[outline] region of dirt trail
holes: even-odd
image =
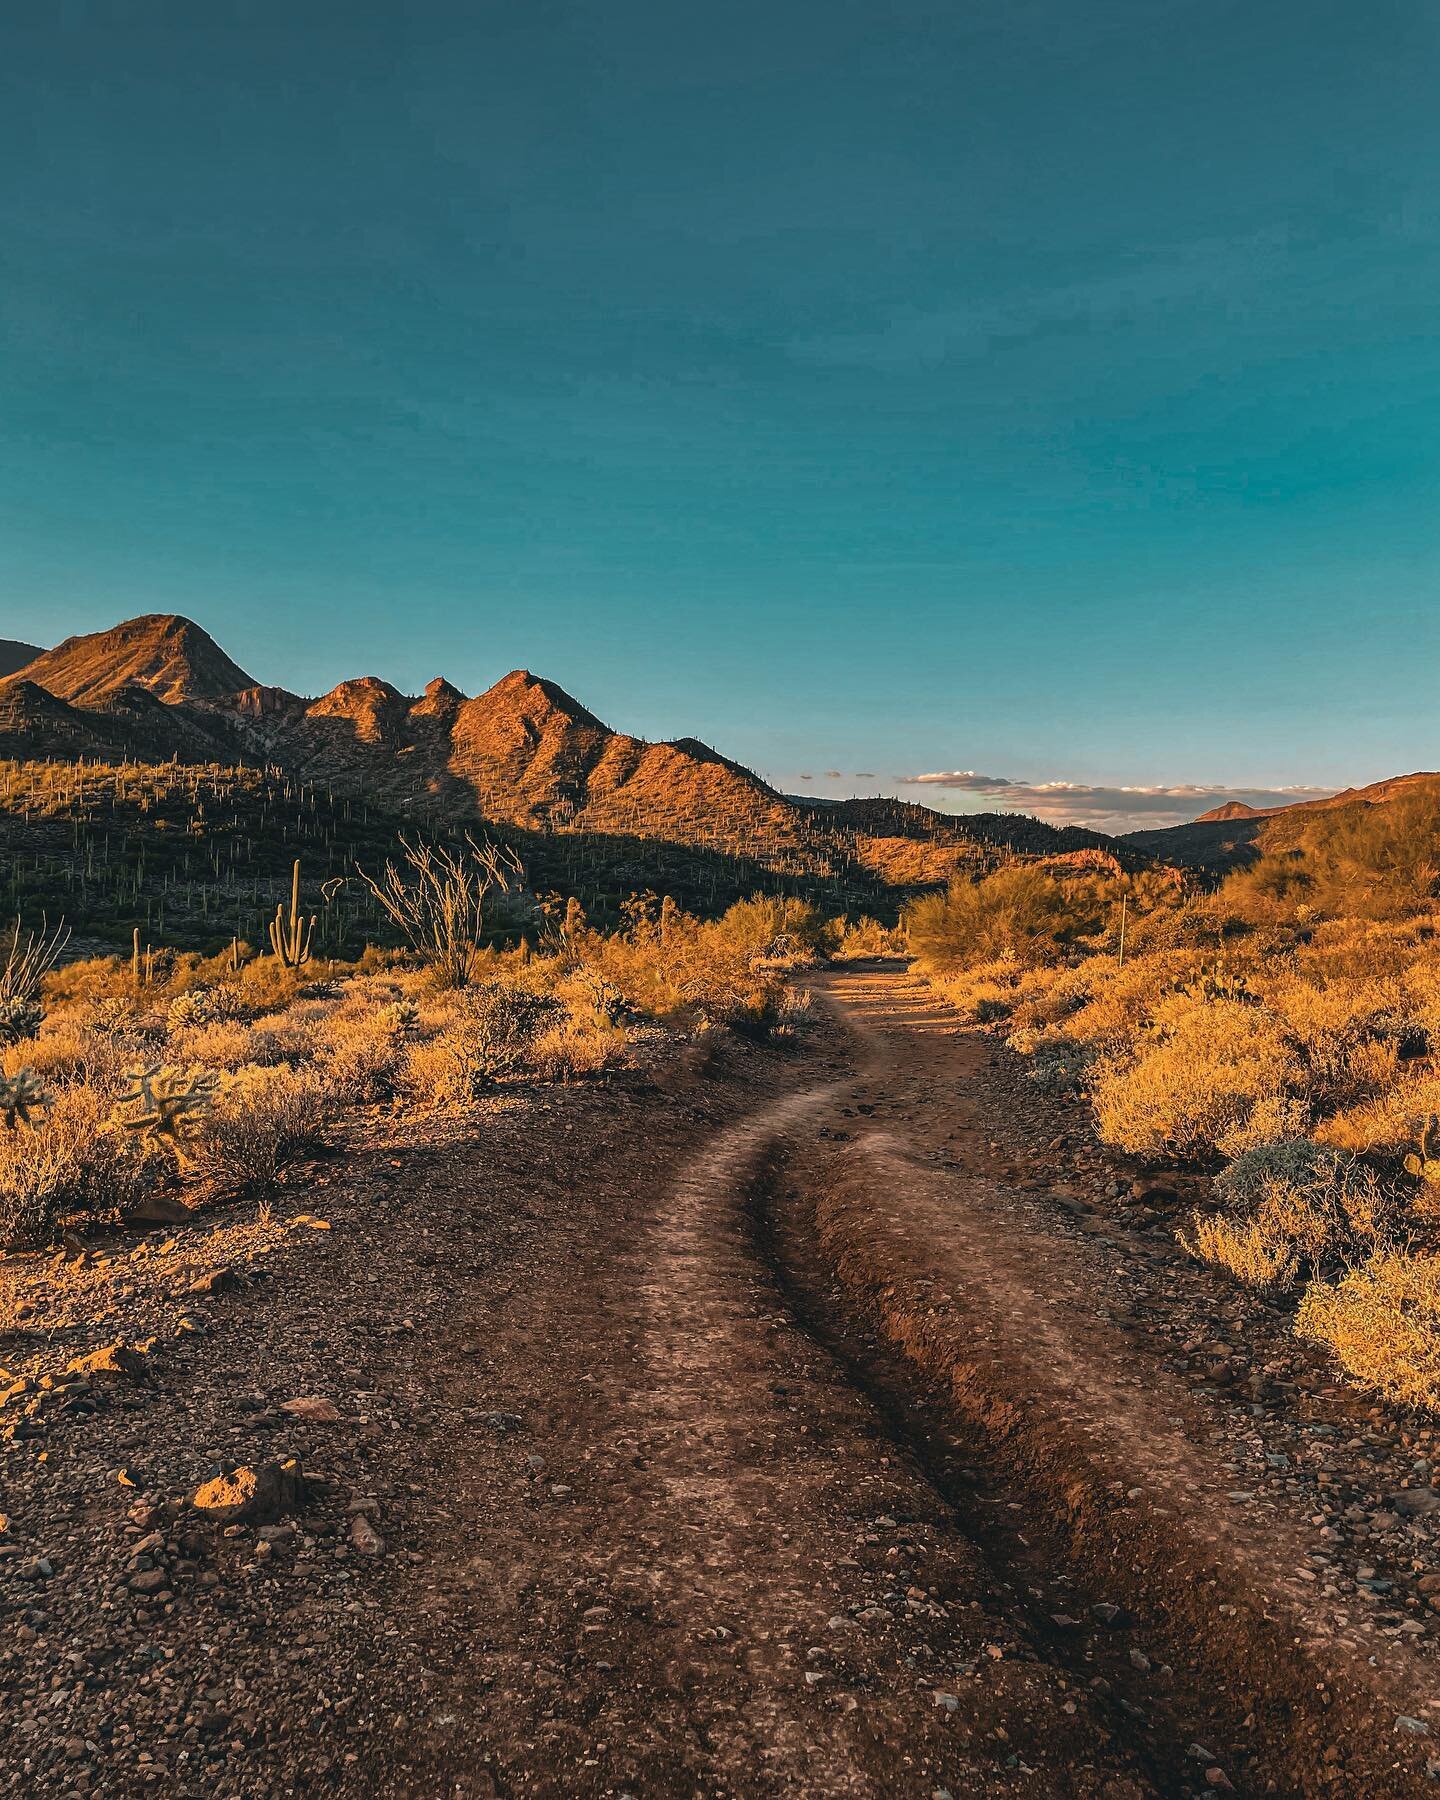
[[[1380,1797],[1426,1791],[1433,1662],[1363,1612],[1296,1494],[1266,1492],[1237,1457],[1262,1458],[1263,1409],[1184,1383],[1144,1320],[1166,1317],[1152,1281],[1180,1282],[1158,1236],[1121,1237],[1066,1198],[1071,1179],[1010,1142],[1026,1100],[983,1039],[963,1032],[893,966],[819,977],[820,1025],[798,1053],[732,1047],[713,1065],[502,1108],[450,1132],[355,1147],[325,1204],[336,1230],[324,1258],[218,1303],[183,1373],[49,1445],[47,1517],[73,1523],[42,1611],[0,1563],[0,1599],[32,1623],[0,1659],[0,1791],[48,1795],[589,1796],[1083,1797],[1122,1800],[1228,1792]],[[200,1545],[158,1609],[116,1599],[126,1496],[93,1475],[152,1445],[158,1491],[176,1492],[200,1444],[273,1445],[277,1410],[295,1392],[337,1394],[340,1422],[283,1425],[287,1447],[337,1474],[328,1525],[318,1502],[299,1543]],[[358,1561],[345,1550],[345,1492],[380,1495],[385,1557]],[[1242,1418],[1243,1444],[1221,1430],[1223,1408]],[[237,1410],[237,1367],[257,1392]]]
[[[1258,1791],[1401,1794],[1429,1786],[1438,1771],[1423,1740],[1435,1679],[1395,1644],[1358,1643],[1346,1601],[1317,1595],[1314,1521],[1239,1485],[1228,1447],[1178,1378],[1142,1349],[1129,1323],[1136,1273],[1117,1307],[1117,1269],[1138,1263],[1141,1288],[1156,1250],[1081,1233],[1039,1182],[1024,1189],[996,1177],[994,1131],[975,1078],[992,1056],[985,1039],[959,1031],[920,983],[892,969],[831,978],[824,995],[866,1048],[859,1081],[844,1096],[854,1138],[825,1159],[782,1157],[758,1213],[794,1308],[885,1411],[996,1567],[1029,1574],[1032,1621],[1060,1661],[1100,1671],[1134,1725],[1163,1786],[1183,1786],[1188,1744],[1202,1739],[1227,1780]],[[1130,1643],[1123,1651],[1095,1615],[1119,1605]],[[1024,1535],[995,1529],[995,1507],[1024,1513]]]
[[[1429,1690],[1396,1645],[1371,1664],[1303,1582],[1309,1541],[1296,1517],[1251,1517],[1185,1389],[1106,1317],[1107,1248],[1076,1232],[1048,1195],[995,1180],[986,1098],[971,1090],[990,1052],[893,967],[824,978],[817,990],[842,1026],[784,1072],[789,1091],[715,1133],[646,1195],[629,1188],[588,1248],[572,1285],[549,1293],[537,1336],[563,1335],[582,1378],[543,1420],[551,1451],[568,1469],[559,1539],[537,1547],[534,1521],[498,1531],[490,1566],[546,1625],[557,1694],[535,1728],[541,1759],[515,1761],[516,1719],[529,1703],[523,1657],[484,1717],[501,1791],[823,1795],[1260,1793],[1402,1795],[1427,1787],[1425,1738],[1396,1732],[1396,1716],[1423,1716]]]

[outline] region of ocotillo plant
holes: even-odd
[[[55,965],[69,940],[70,933],[63,921],[51,934],[43,922],[38,934],[32,931],[21,941],[21,920],[17,917],[12,928],[8,952],[0,968],[0,1042],[17,1042],[36,1033],[44,1016],[41,995],[43,979]]]
[[[316,919],[312,914],[307,921],[299,913],[299,898],[301,863],[298,857],[293,863],[291,901],[287,920],[283,902],[277,905],[275,916],[269,927],[270,940],[275,957],[287,968],[298,968],[309,962]]]

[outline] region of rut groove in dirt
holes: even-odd
[[[1069,1670],[1083,1686],[1101,1680],[1109,1687],[1096,1689],[1107,1725],[1121,1749],[1161,1795],[1191,1792],[1203,1773],[1190,1747],[1200,1743],[1214,1752],[1209,1764],[1223,1766],[1231,1727],[1197,1709],[1185,1715],[1138,1681],[1127,1651],[1133,1632],[1116,1632],[1100,1651],[1054,1622],[1056,1583],[1082,1620],[1095,1605],[1113,1602],[1114,1594],[1088,1591],[1068,1570],[1064,1547],[1026,1512],[1025,1533],[1000,1528],[997,1509],[1023,1504],[1012,1485],[986,1479],[981,1466],[991,1458],[992,1440],[948,1412],[911,1363],[864,1325],[805,1235],[814,1218],[783,1197],[788,1177],[785,1157],[774,1152],[749,1191],[747,1208],[757,1252],[768,1265],[796,1325],[843,1370],[847,1379],[873,1406],[897,1452],[910,1460],[954,1519],[954,1529],[980,1551],[995,1586],[1006,1594],[1038,1659]]]

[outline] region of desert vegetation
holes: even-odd
[[[1440,1406],[1440,1313],[1435,1300],[1440,1247],[1440,853],[1440,791],[1424,787],[1386,806],[1350,805],[1278,820],[1257,860],[1207,890],[1165,874],[1068,876],[1021,863],[917,901],[908,912],[909,943],[928,979],[969,1019],[1004,1034],[1041,1087],[1087,1100],[1101,1139],[1145,1165],[1212,1173],[1214,1206],[1197,1209],[1178,1234],[1186,1250],[1256,1290],[1298,1297],[1294,1325],[1303,1338],[1325,1345],[1351,1377],[1402,1404]]]
[[[236,938],[216,953],[145,950],[137,932],[131,954],[62,959],[69,933],[12,924],[0,953],[0,1245],[43,1244],[59,1230],[128,1217],[164,1221],[217,1192],[272,1190],[287,1166],[317,1151],[329,1126],[349,1108],[455,1108],[522,1083],[580,1079],[643,1057],[670,1033],[730,1029],[757,1037],[792,1033],[804,1007],[786,977],[840,940],[840,931],[804,901],[757,895],[707,922],[650,893],[627,901],[619,930],[593,928],[575,897],[531,898],[533,936],[496,946],[491,906],[513,896],[524,876],[515,854],[469,836],[458,849],[404,838],[378,875],[360,875],[405,942],[345,960],[316,954],[314,915],[303,910],[298,862],[289,903],[279,903],[264,954]]]

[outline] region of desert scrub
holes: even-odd
[[[336,1011],[326,1022],[319,1035],[317,1060],[338,1092],[353,1101],[372,1102],[388,1097],[393,1090],[406,1045],[418,1025],[418,1010],[404,1002],[391,1002],[371,1009],[346,1008]]]
[[[1356,1268],[1335,1283],[1314,1282],[1305,1292],[1295,1321],[1300,1338],[1328,1349],[1348,1376],[1396,1404],[1431,1409],[1440,1404],[1440,1255],[1382,1254]]]
[[[840,961],[903,955],[907,947],[904,929],[899,925],[887,925],[866,914],[854,920],[843,918],[835,921],[833,953]]]
[[[1340,1111],[1317,1125],[1315,1136],[1337,1149],[1373,1155],[1398,1162],[1415,1146],[1428,1118],[1440,1109],[1440,1078],[1422,1068],[1403,1067],[1393,1084],[1385,1090]]]
[[[80,1082],[50,1089],[42,1115],[13,1130],[0,1129],[0,1244],[10,1249],[46,1243],[62,1219],[116,1216],[127,1210],[156,1176],[154,1167],[113,1128],[109,1098]]]
[[[400,1082],[413,1097],[441,1104],[464,1105],[477,1097],[488,1087],[524,1072],[540,1034],[563,1017],[564,1009],[555,998],[492,981],[463,990],[448,1007],[446,1022],[427,1040],[412,1046],[405,1060]]]
[[[221,1081],[216,1099],[198,1135],[194,1157],[196,1168],[224,1182],[261,1190],[272,1187],[285,1165],[314,1152],[322,1143],[325,1130],[339,1109],[339,1097],[320,1071],[280,1065],[244,1067]]]
[[[1196,1212],[1176,1236],[1189,1255],[1224,1270],[1241,1284],[1262,1291],[1278,1291],[1292,1288],[1304,1262],[1316,1263],[1335,1242],[1330,1221],[1284,1187],[1277,1187],[1273,1195],[1266,1194],[1248,1217],[1238,1218]]]
[[[1280,1025],[1256,1007],[1234,1000],[1204,1000],[1176,994],[1157,1009],[1155,1026],[1131,1054],[1108,1057],[1096,1065],[1091,1088],[1101,1137],[1132,1154],[1204,1163],[1221,1154],[1233,1156],[1262,1142],[1304,1133],[1309,1114],[1298,1090],[1304,1077],[1301,1064]]]
[[[568,1081],[598,1074],[623,1062],[631,1044],[630,1033],[622,1026],[571,1017],[550,1025],[539,1032],[529,1050],[529,1060],[541,1078]]]
[[[1000,869],[978,882],[956,880],[944,894],[924,894],[906,909],[905,922],[909,946],[924,971],[942,973],[1008,954],[1023,963],[1042,961],[1061,948],[1098,930],[1107,914],[1103,886],[1091,878],[1064,882],[1036,865],[1017,864]]]

